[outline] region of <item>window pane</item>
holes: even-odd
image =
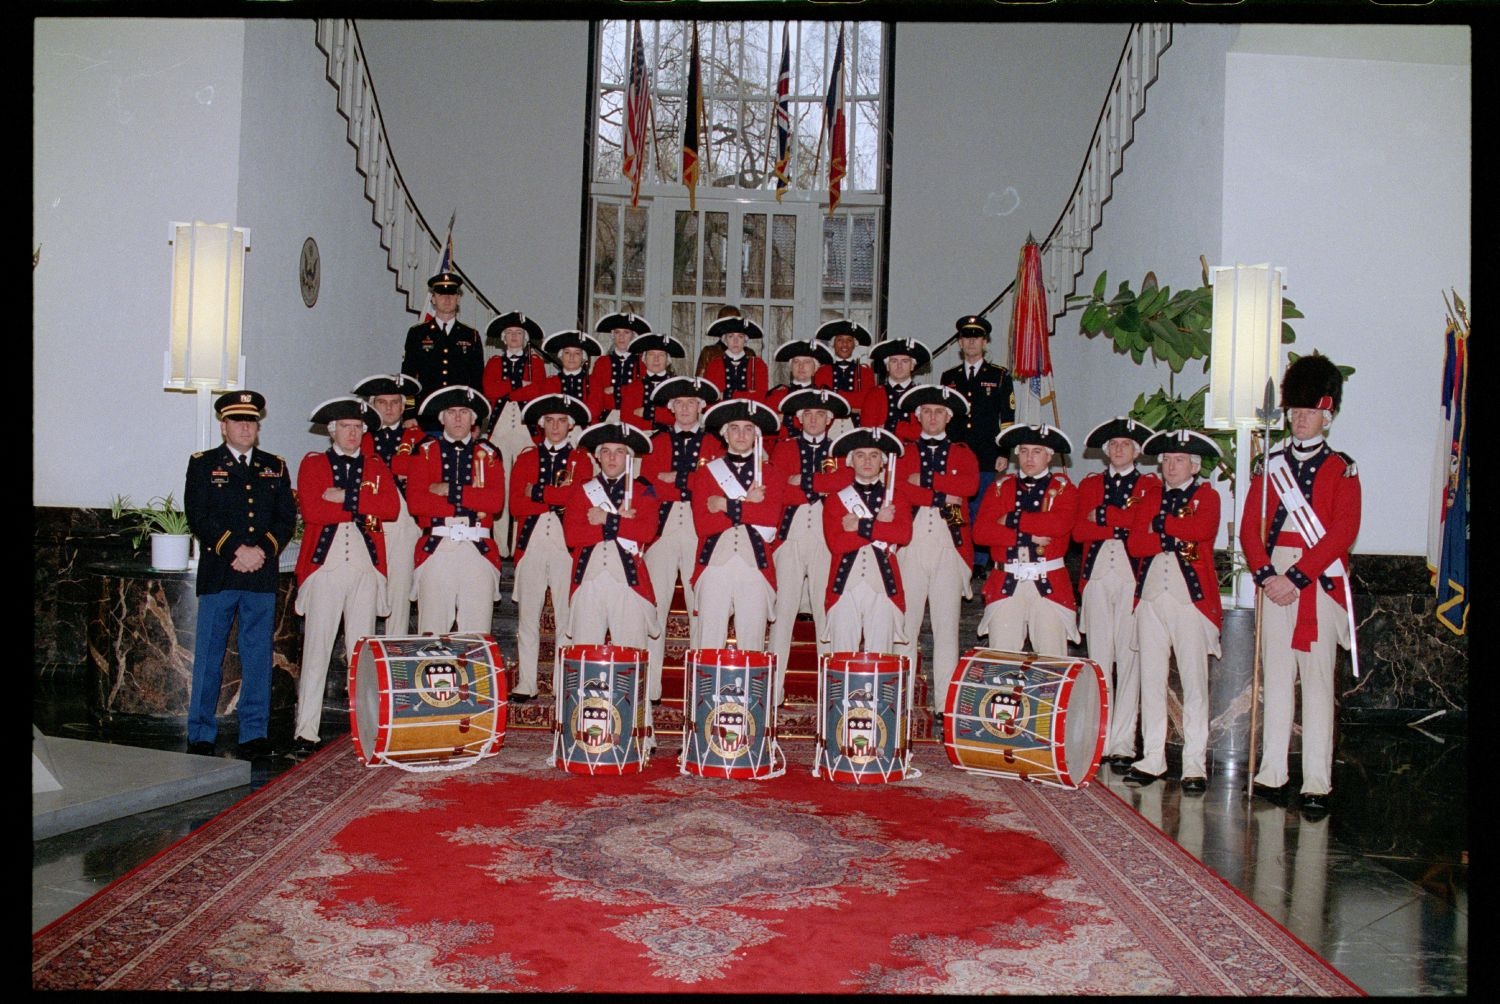
[[[771,298],[788,299],[795,297],[796,273],[796,217],[789,214],[776,214],[772,223]]]
[[[675,230],[672,292],[677,295],[693,295],[697,293],[698,245],[698,215],[691,211],[677,211],[675,215]]]
[[[612,298],[602,298],[596,297],[592,302],[592,317],[596,320],[616,311],[615,302]],[[553,331],[544,329],[549,336]]]
[[[849,151],[849,176],[846,182],[849,190],[875,191],[878,186],[880,150],[878,127],[879,109],[874,102],[859,102],[854,107],[854,119]]]
[[[593,289],[595,293],[614,294],[616,287],[618,206],[612,203],[597,203],[594,239],[594,274]]]
[[[599,115],[597,125],[595,178],[602,181],[612,181],[620,179],[623,156],[623,92],[619,90],[607,90],[600,94]]]
[[[693,302],[679,302],[672,303],[670,328],[671,334],[683,342],[688,348],[687,365],[692,366],[699,348],[695,318],[696,308]]]
[[[767,343],[765,355],[769,358],[774,355],[776,349],[797,337],[793,327],[794,309],[789,306],[771,306],[769,322],[765,327]]]
[[[704,213],[704,255],[702,287],[701,291],[704,296],[724,296],[726,289],[726,257],[728,241],[728,214],[721,212]]]
[[[851,218],[852,232],[849,254],[849,299],[856,303],[869,303],[873,298],[876,226],[874,214],[862,214]]]
[[[823,223],[822,274],[821,283],[822,297],[825,302],[843,303],[847,271],[846,266],[848,234],[848,218],[844,216],[824,217]]]
[[[622,295],[644,297],[647,263],[647,237],[649,214],[647,209],[640,207],[634,208],[624,207],[625,224],[621,289]]]
[[[765,294],[766,238],[766,215],[758,213],[746,213],[742,219],[741,268],[741,296],[749,298],[763,298]]]

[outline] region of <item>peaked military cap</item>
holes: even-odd
[[[1089,432],[1086,439],[1086,448],[1102,448],[1113,438],[1127,438],[1133,440],[1138,446],[1144,443],[1154,434],[1155,430],[1143,423],[1124,416],[1119,416],[1101,423]]]
[[[648,333],[636,335],[629,344],[629,351],[634,354],[641,354],[648,351],[664,351],[672,358],[686,358],[686,348],[681,341],[667,333]]]
[[[959,337],[982,337],[989,341],[993,327],[988,320],[980,315],[966,315],[955,322],[956,331]]]
[[[795,358],[804,357],[814,358],[821,363],[832,364],[834,357],[827,347],[815,341],[795,340],[786,343],[777,349],[772,359],[777,362],[788,362]]]
[[[322,425],[345,419],[354,419],[362,421],[368,426],[376,425],[380,422],[377,413],[361,398],[354,396],[340,396],[325,401],[315,408],[310,420],[314,425]]]
[[[1143,451],[1146,455],[1155,456],[1170,453],[1181,453],[1216,459],[1221,456],[1221,451],[1215,442],[1207,436],[1194,430],[1182,429],[1156,432],[1146,440]]]
[[[719,402],[708,409],[703,418],[704,427],[710,431],[718,432],[727,424],[734,421],[749,421],[756,425],[764,435],[774,434],[780,427],[779,419],[770,407],[758,401],[750,399],[730,399]]]
[[[352,393],[368,399],[380,395],[398,394],[415,398],[421,395],[422,389],[420,382],[416,378],[406,374],[373,374],[364,378],[353,388]]]
[[[454,271],[441,271],[431,276],[427,281],[427,285],[430,291],[437,293],[454,293],[461,292],[463,285],[463,278]]]
[[[418,409],[420,416],[435,418],[444,410],[451,407],[468,407],[476,414],[476,423],[482,425],[488,418],[491,408],[489,402],[479,390],[463,385],[451,385],[431,392],[421,403]]]
[[[744,317],[738,315],[718,319],[708,328],[705,337],[712,338],[722,338],[725,334],[737,331],[742,332],[751,340],[761,340],[763,336],[762,329],[754,322]]]
[[[940,405],[949,409],[954,418],[962,419],[967,416],[969,409],[967,400],[962,393],[951,387],[927,384],[912,387],[899,398],[898,405],[901,410],[908,414],[914,413],[919,406],[926,404]]]
[[[709,406],[715,403],[720,399],[720,392],[713,383],[702,377],[679,376],[670,378],[660,383],[656,388],[652,396],[652,404],[658,407],[667,407],[674,398],[686,396],[697,397]]]
[[[871,361],[884,360],[897,355],[905,355],[914,359],[916,368],[920,368],[931,361],[931,353],[927,346],[920,341],[908,339],[888,339],[875,346],[868,355]]]
[[[1325,356],[1316,353],[1298,358],[1287,367],[1281,381],[1281,405],[1283,409],[1294,408],[1308,408],[1324,410],[1336,413],[1340,407],[1343,377],[1337,367]]]
[[[260,421],[265,412],[265,399],[262,394],[249,390],[240,390],[226,393],[217,398],[214,405],[215,412],[220,421],[232,419]]]
[[[555,393],[538,397],[527,403],[522,412],[522,421],[528,425],[537,425],[544,416],[554,414],[567,414],[577,426],[587,426],[591,420],[591,412],[585,403],[570,395]]]
[[[617,328],[630,329],[638,336],[652,334],[652,329],[648,322],[639,315],[629,312],[616,312],[605,315],[599,319],[595,326],[594,331],[598,333],[610,333]]]
[[[634,453],[638,455],[651,452],[651,443],[643,432],[631,425],[612,422],[602,422],[588,427],[579,437],[578,444],[584,450],[591,453],[603,445],[612,444],[624,445]]]
[[[510,311],[497,317],[487,325],[485,333],[486,343],[494,345],[503,345],[502,332],[509,327],[521,327],[526,331],[528,343],[539,345],[544,337],[544,332],[538,322],[518,311]]]
[[[804,388],[787,394],[780,403],[780,409],[783,416],[791,417],[803,409],[820,409],[830,412],[834,418],[848,417],[851,410],[848,401],[836,391],[825,388]]]
[[[1003,431],[996,437],[996,442],[1002,452],[1008,453],[1011,449],[1024,445],[1040,445],[1059,453],[1068,454],[1072,452],[1071,442],[1061,430],[1047,424],[1031,425],[1014,424]]]
[[[855,338],[858,344],[864,346],[870,346],[873,341],[869,331],[861,325],[846,318],[841,318],[826,322],[819,327],[814,334],[814,338],[819,341],[830,342],[839,335],[849,335]]]
[[[833,441],[831,448],[831,454],[836,457],[846,456],[854,450],[864,448],[876,448],[899,457],[904,451],[903,444],[895,434],[881,427],[858,427],[846,432]]]
[[[597,340],[590,335],[576,329],[566,329],[554,333],[547,337],[542,346],[543,350],[550,354],[555,354],[567,348],[580,348],[590,356],[598,356],[602,354],[602,348]]]

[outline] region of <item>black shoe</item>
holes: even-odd
[[[189,754],[205,756],[211,756],[215,754],[215,746],[213,742],[199,741],[188,744],[186,751]]]
[[[653,708],[661,706],[663,699],[661,698],[651,699],[650,703]]]
[[[1326,817],[1330,808],[1330,792],[1320,794],[1302,794],[1300,809],[1302,816],[1310,821],[1316,821]]]
[[[1206,792],[1206,778],[1201,776],[1184,777],[1181,783],[1182,791],[1186,794],[1201,794]]]
[[[1289,784],[1285,782],[1279,786],[1270,786],[1256,782],[1252,783],[1252,792],[1253,796],[1265,799],[1277,805],[1284,807],[1288,804],[1290,793]]]
[[[1155,775],[1140,770],[1134,767],[1130,767],[1124,776],[1124,781],[1129,784],[1140,785],[1142,786],[1150,784],[1161,779],[1161,775]]]
[[[274,750],[269,740],[263,736],[239,744],[238,751],[241,757],[248,759],[257,759],[267,757],[273,754]]]
[[[321,741],[309,740],[301,737],[295,739],[291,748],[286,754],[289,758],[299,760],[309,757],[323,746]]]
[[[1109,766],[1111,771],[1118,776],[1122,776],[1128,774],[1131,769],[1132,759],[1127,757],[1117,757],[1111,759]]]
[[[535,699],[537,695],[528,693],[512,693],[509,697],[510,703],[525,704]]]

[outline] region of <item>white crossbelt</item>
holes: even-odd
[[[748,490],[739,482],[726,462],[721,457],[705,465],[727,499],[733,501],[742,501],[748,496]],[[776,536],[776,527],[757,524],[746,524],[759,534],[765,542],[769,542]]]
[[[1315,546],[1327,533],[1317,514],[1301,490],[1283,453],[1275,453],[1269,459],[1266,466],[1267,477],[1279,495],[1280,500],[1295,528],[1309,548]],[[1333,577],[1343,576],[1345,572],[1342,560],[1337,559],[1327,566],[1324,574]]]
[[[1021,581],[1035,581],[1043,578],[1050,572],[1064,567],[1064,560],[1059,558],[1042,561],[1022,562],[1007,562],[1002,566],[1005,573],[1009,574]]]
[[[874,515],[864,503],[863,499],[851,484],[840,490],[838,496],[840,500],[848,511],[860,519],[874,519]],[[880,550],[888,550],[889,545],[886,541],[872,540],[871,544]]]
[[[591,479],[582,486],[585,493],[591,503],[612,515],[619,515],[618,509],[610,500],[604,488],[597,479]],[[630,538],[622,537],[615,537],[616,541],[623,550],[632,555],[638,555],[641,549],[639,544]]]

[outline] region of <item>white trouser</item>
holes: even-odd
[[[673,502],[661,534],[646,550],[645,561],[656,602],[656,614],[661,630],[649,645],[648,697],[653,701],[661,698],[661,682],[670,609],[677,581],[681,579],[689,621],[690,647],[697,646],[697,618],[694,614],[694,592],[691,582],[699,543],[694,526],[690,502]]]
[[[404,497],[401,500],[401,512],[398,519],[381,524],[385,537],[389,606],[382,632],[383,636],[404,636],[411,633],[410,615],[413,596],[413,578],[415,549],[422,536],[421,530],[409,514]]]
[[[1108,539],[1102,543],[1087,584],[1080,599],[1079,631],[1086,635],[1089,658],[1098,663],[1104,675],[1109,713],[1108,729],[1103,756],[1135,756],[1135,738],[1138,716],[1140,688],[1139,666],[1135,645],[1134,602],[1135,582],[1122,542]]]
[[[797,615],[805,601],[813,616],[819,655],[832,651],[823,640],[827,635],[824,603],[830,566],[830,556],[822,531],[822,501],[801,505],[794,515],[786,537],[778,547],[773,558],[777,580],[775,615],[770,631],[770,649],[776,657],[777,669],[773,695],[773,703],[780,704],[784,695],[784,679]]]
[[[512,598],[517,602],[518,679],[516,693],[534,695],[538,693],[538,669],[542,610],[549,590],[557,632],[561,634],[569,623],[569,595],[571,584],[572,557],[566,546],[560,520],[550,511],[539,516],[519,562],[515,566]]]
[[[1012,596],[987,604],[977,629],[977,635],[988,635],[990,647],[1011,652],[1029,651],[1033,653],[1068,657],[1067,641],[1079,641],[1074,611],[1041,595],[1033,581],[1020,581]],[[1028,649],[1023,647],[1028,637],[1032,646]],[[1004,574],[997,567],[991,574]]]
[[[720,535],[714,546],[708,565],[701,573],[695,587],[695,598],[699,617],[698,646],[707,649],[723,648],[727,641],[729,619],[734,618],[737,647],[743,650],[765,651],[766,645],[766,628],[774,614],[775,594],[757,564],[748,535],[757,531],[744,526],[736,526]]]
[[[971,593],[971,569],[953,545],[951,533],[938,508],[921,507],[915,516],[912,541],[900,549],[897,557],[905,598],[905,633],[907,641],[899,650],[914,668],[918,665],[918,642],[925,612],[930,609],[933,641],[933,688],[929,697],[934,710],[943,709],[959,655],[959,623],[962,599]],[[916,671],[909,676],[914,691]]]
[[[329,662],[341,620],[344,626],[344,666],[346,671],[359,638],[374,635],[377,613],[386,592],[386,583],[371,561],[366,544],[352,522],[339,525],[324,563],[315,569],[298,587],[294,610],[304,616],[304,632],[295,719],[295,738],[318,741]]]
[[[1192,604],[1176,555],[1168,553],[1154,556],[1147,571],[1135,619],[1140,660],[1142,756],[1133,766],[1144,773],[1159,775],[1166,773],[1165,744],[1168,722],[1167,703],[1169,668],[1174,656],[1182,691],[1183,777],[1207,777],[1206,751],[1209,729],[1209,656],[1221,655],[1219,633],[1213,622]]]
[[[895,654],[897,645],[905,642],[903,613],[887,594],[871,546],[867,545],[858,551],[842,592],[827,612],[827,627],[829,634],[829,650],[835,652],[860,651]]]
[[[456,621],[458,632],[491,633],[493,626],[493,604],[499,597],[498,572],[471,541],[441,538],[436,550],[414,572],[414,588],[418,605],[418,633],[448,634]]]

